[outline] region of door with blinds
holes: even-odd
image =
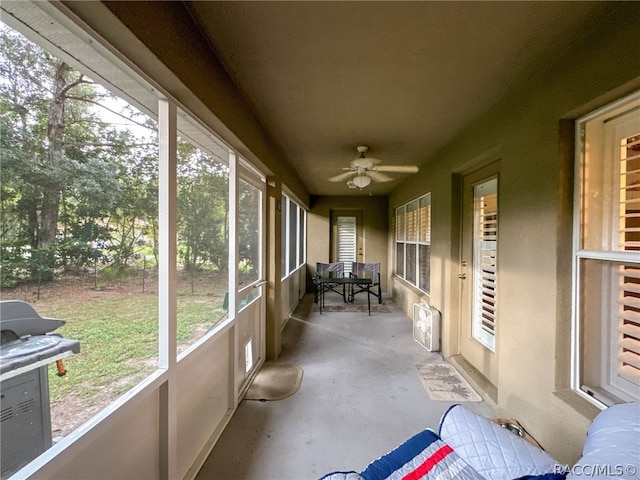
[[[463,184],[462,253],[460,275],[462,300],[461,305],[461,354],[493,384],[497,387],[498,375],[498,357],[496,349],[496,337],[498,333],[498,288],[499,284],[498,253],[499,219],[497,166],[487,168],[464,177]]]
[[[362,234],[362,211],[332,211],[331,219],[332,227],[332,239],[331,243],[332,249],[330,257],[332,262],[343,262],[345,275],[347,275],[351,272],[352,262],[364,262]]]

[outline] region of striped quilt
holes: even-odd
[[[555,473],[557,462],[549,455],[523,438],[508,431],[494,422],[480,416],[460,405],[455,405],[446,412],[441,421],[439,435],[428,429],[417,434],[387,454],[370,463],[363,472],[334,472],[325,476],[320,480],[561,480],[565,478],[565,473]]]
[[[451,447],[442,441],[437,434],[429,430],[424,430],[413,437],[389,453],[370,464],[360,475],[365,480],[443,480],[447,479],[470,480],[485,480],[477,473],[456,454]]]

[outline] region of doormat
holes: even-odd
[[[480,396],[453,366],[447,363],[435,363],[433,364],[416,365],[419,377],[429,397],[435,401],[462,402],[481,402],[482,398]]]
[[[280,363],[265,362],[255,377],[247,391],[244,398],[247,400],[272,401],[285,399],[294,394],[300,389],[303,373],[303,369],[297,365]]]
[[[337,305],[326,305],[322,308],[322,312],[334,313],[338,313],[342,312],[347,313],[368,313],[368,309],[367,305],[363,305],[343,304]],[[387,306],[383,304],[371,304],[371,313],[388,313],[390,312]],[[320,310],[318,306],[314,305],[312,311],[319,312]]]

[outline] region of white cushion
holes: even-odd
[[[601,480],[613,478],[623,480],[640,480],[640,402],[633,402],[624,404],[614,405],[601,412],[594,420],[588,430],[582,457],[571,470],[566,480],[588,478],[592,480]]]
[[[485,478],[493,480],[510,480],[521,477],[558,473],[559,462],[545,452],[523,438],[507,430],[496,423],[471,411],[460,405],[456,405],[447,411],[441,420],[440,435],[443,441],[450,445],[459,456]]]

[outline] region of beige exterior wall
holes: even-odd
[[[501,415],[517,418],[542,445],[560,461],[572,463],[579,457],[587,427],[597,410],[569,390],[571,313],[571,257],[573,168],[571,120],[640,88],[640,62],[624,60],[640,58],[640,26],[627,3],[616,11],[609,24],[597,26],[589,36],[569,54],[562,56],[552,69],[537,75],[519,90],[506,98],[435,156],[426,160],[418,174],[405,181],[389,199],[389,257],[392,262],[394,207],[427,192],[432,194],[431,298],[425,298],[443,314],[443,353],[448,357],[459,353],[459,245],[460,177],[489,162],[500,161],[499,181],[498,320],[496,348],[499,364],[497,392],[493,392],[496,408]],[[391,280],[394,297],[409,316],[412,303],[419,297],[398,278]]]

